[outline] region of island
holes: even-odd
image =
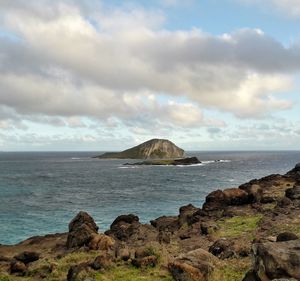
[[[172,142],[166,139],[152,139],[143,143],[131,148],[125,150],[120,152],[108,152],[98,156],[93,157],[95,158],[104,159],[175,159],[184,157],[185,151],[177,146]]]

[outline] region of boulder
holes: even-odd
[[[264,243],[254,244],[253,248],[254,256],[254,270],[260,279],[268,281],[269,280],[284,278],[295,278],[296,280],[300,280],[300,240],[290,240],[292,241],[280,242],[268,242]]]
[[[199,209],[192,205],[193,204],[188,204],[188,205],[180,207],[179,211],[179,215],[178,220],[180,226],[185,225],[183,224],[188,223],[188,218],[192,216],[195,212],[199,210]]]
[[[207,281],[210,275],[214,270],[218,262],[217,258],[208,252],[202,249],[196,249],[196,250],[189,252],[185,254],[181,255],[168,265],[169,270],[176,281]]]
[[[40,256],[40,254],[36,252],[25,251],[19,254],[14,257],[15,259],[24,263],[25,264],[39,260]]]
[[[95,232],[97,233],[99,229],[94,220],[88,213],[81,211],[72,219],[72,220],[69,224],[69,232],[71,232],[77,229],[82,225],[84,224],[86,225]]]
[[[111,234],[116,238],[122,241],[125,241],[129,239],[138,229],[140,225],[138,217],[132,214],[128,214],[130,215],[122,215],[116,218],[110,227],[110,232],[109,230],[108,234]]]
[[[90,242],[94,236],[98,234],[98,227],[93,219],[90,215],[85,212],[80,211],[70,223],[69,226],[69,231],[67,239],[67,245],[66,245],[68,249],[78,247],[87,246]]]
[[[157,229],[158,231],[169,232],[173,233],[174,232],[179,229],[179,224],[178,217],[176,216],[163,216],[151,221],[150,220],[151,225]]]
[[[248,193],[241,189],[237,188],[228,188],[230,189],[225,189],[223,192],[225,196],[225,201],[227,205],[242,205],[251,203],[251,201]]]

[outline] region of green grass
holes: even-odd
[[[154,268],[138,269],[132,266],[126,265],[120,265],[122,266],[115,267],[102,273],[98,272],[94,274],[93,278],[100,281],[175,281],[168,272],[164,270],[162,270],[158,267]]]
[[[4,276],[0,275],[0,281],[11,281],[11,280],[8,276]]]
[[[251,239],[254,234],[255,231],[258,227],[258,225],[262,218],[262,215],[256,215],[254,216],[237,216],[227,219],[223,220],[223,219],[218,221],[217,223],[219,227],[219,230],[215,232],[214,236],[228,238],[234,238],[242,236],[246,236],[250,238]]]
[[[251,267],[251,259],[249,258],[246,258],[242,259],[228,259],[224,265],[215,270],[211,276],[210,275],[209,281],[221,281],[219,280],[226,281],[239,281],[243,279],[246,273]]]

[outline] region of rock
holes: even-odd
[[[40,256],[40,254],[36,252],[25,251],[19,254],[14,257],[15,259],[24,263],[25,264],[39,260]]]
[[[215,256],[219,257],[219,258],[223,259],[231,257],[235,255],[235,252],[231,249],[232,243],[233,242],[227,239],[223,238],[214,242],[212,246],[210,246],[209,251],[211,253]]]
[[[129,239],[138,229],[140,225],[138,217],[132,214],[128,214],[130,215],[122,215],[116,218],[114,222],[111,224],[110,229],[110,233],[114,235],[114,237],[122,241],[125,241]]]
[[[179,229],[179,224],[178,217],[176,216],[163,216],[151,221],[150,220],[151,225],[157,229],[158,231],[169,232],[173,233],[174,232]]]
[[[300,200],[300,186],[298,185],[296,185],[292,188],[290,188],[286,190],[286,197],[292,200],[296,200],[296,199]]]
[[[82,225],[84,224],[86,225],[97,234],[98,230],[99,229],[94,220],[88,213],[81,211],[72,219],[72,220],[69,224],[69,232],[71,232],[77,229]]]
[[[277,237],[276,242],[283,242],[285,241],[296,240],[300,238],[295,234],[290,232],[282,232],[284,233],[280,233]]]
[[[237,188],[228,188],[230,189],[225,189],[223,192],[225,196],[225,201],[227,205],[242,205],[251,203],[250,197],[249,197],[248,193],[241,189]]]
[[[70,223],[69,226],[69,231],[67,239],[67,247],[68,249],[78,247],[87,246],[94,236],[98,234],[98,227],[93,219],[88,213],[80,211]]]
[[[254,270],[260,279],[265,280],[272,280],[278,278],[294,278],[298,280],[300,279],[300,240],[290,240],[292,241],[280,242],[274,242],[276,243],[268,242],[264,243],[254,244],[253,249],[255,262],[254,265]]]
[[[94,270],[105,269],[111,266],[112,264],[112,257],[110,255],[106,254],[102,254],[102,255],[97,256],[91,265],[91,266]]]
[[[180,165],[193,165],[202,163],[199,161],[197,157],[186,157],[188,158],[174,159],[168,159],[152,160],[148,160],[140,162],[130,163],[126,163],[123,165],[135,165],[133,166],[140,165],[155,165],[159,166],[167,165],[171,165],[175,166]]]
[[[112,251],[114,247],[115,243],[114,239],[106,235],[102,234],[100,234],[93,236],[93,237],[89,243],[89,249],[94,250],[108,251]]]
[[[223,209],[227,206],[231,206],[248,204],[252,202],[252,197],[245,191],[239,188],[232,188],[228,189],[223,190],[225,191],[219,190],[214,191],[207,195],[205,202],[203,206],[203,210],[207,211],[211,211]]]
[[[139,145],[121,152],[116,152],[106,153],[102,155],[94,157],[96,158],[108,159],[111,158],[124,159],[163,159],[182,158],[184,155],[184,150],[178,147],[170,141],[165,139],[153,139]]]
[[[26,265],[22,262],[21,261],[13,260],[10,265],[10,273],[13,274],[19,275],[22,276],[26,274],[27,270],[27,269]]]
[[[132,261],[132,265],[138,268],[149,267],[155,267],[157,265],[158,261],[156,256],[145,256],[147,257],[137,258],[133,259]]]
[[[168,265],[169,270],[176,281],[207,281],[210,275],[213,271],[218,263],[217,258],[203,249],[198,249],[185,254],[181,255],[176,259]]]
[[[180,226],[185,225],[183,224],[188,223],[188,218],[192,216],[195,212],[199,210],[199,208],[197,208],[191,204],[188,204],[188,205],[180,207],[179,211],[179,215],[178,220]]]
[[[292,200],[286,197],[282,197],[284,198],[279,199],[277,203],[277,205],[278,207],[283,208],[292,204]]]

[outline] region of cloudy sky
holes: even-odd
[[[98,0],[0,0],[0,150],[116,150],[123,149],[154,137],[168,138],[188,150],[255,150],[300,149],[300,0],[185,0],[104,1]]]

